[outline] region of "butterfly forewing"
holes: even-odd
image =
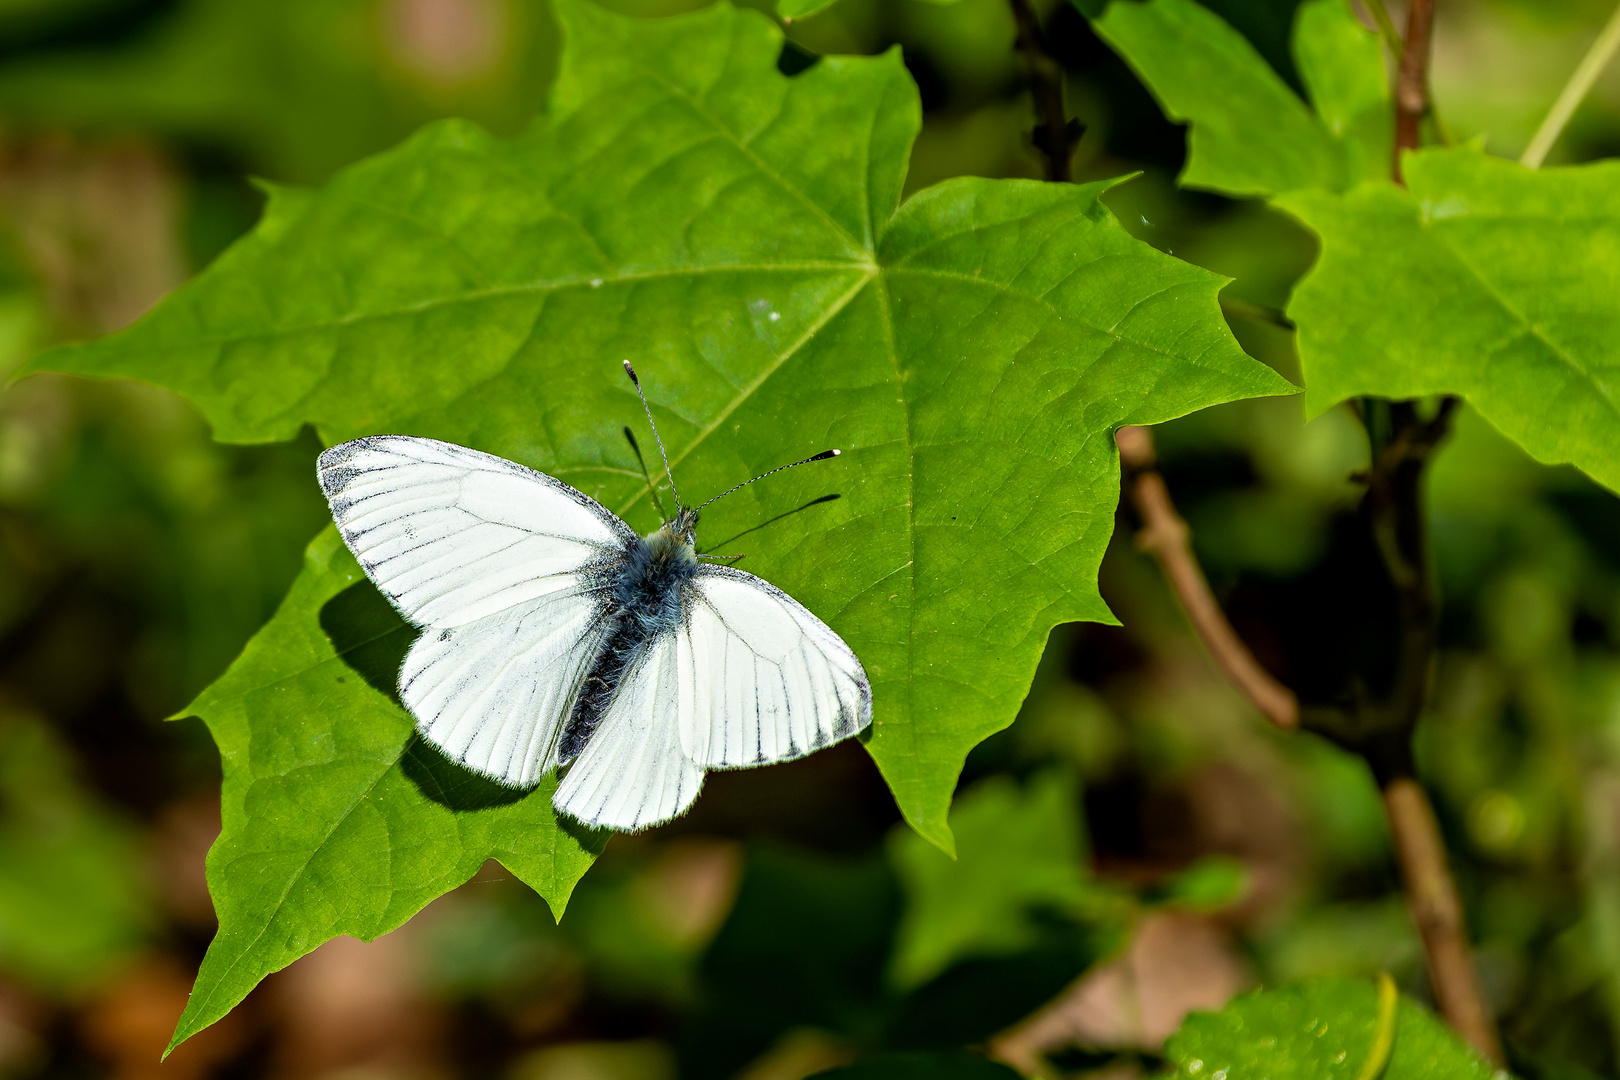
[[[592,562],[621,550],[636,534],[594,501],[555,479],[492,455],[433,440],[401,436],[380,436],[339,444],[320,455],[319,476],[341,533],[367,573],[410,621],[423,626],[446,627],[462,625],[572,585],[569,578]]]
[[[636,534],[597,503],[557,480],[494,456],[434,440],[386,435],[337,445],[321,455],[318,472],[336,523],[365,571],[408,620],[427,629],[407,654],[400,678],[401,697],[427,739],[469,768],[509,784],[527,787],[555,765],[555,743],[584,679],[612,628],[593,589]]]

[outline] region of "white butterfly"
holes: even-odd
[[[707,770],[754,766],[797,758],[857,733],[871,722],[871,688],[858,657],[826,624],[772,584],[734,568],[700,562],[693,547],[698,510],[678,507],[674,519],[644,538],[594,500],[557,479],[498,457],[437,440],[379,435],[336,445],[319,456],[318,475],[340,532],[366,573],[406,619],[424,630],[403,661],[399,692],[424,737],[466,767],[508,785],[527,787],[555,767],[568,766],[553,800],[558,809],[590,825],[637,831],[678,817],[695,801]]]

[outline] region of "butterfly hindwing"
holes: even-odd
[[[828,626],[791,597],[760,578],[729,567],[704,566],[687,589],[685,619],[679,634],[681,743],[688,757],[703,768],[744,767],[797,758],[863,730],[871,720],[871,692],[867,677],[856,655]]]
[[[584,679],[610,631],[582,583],[461,626],[425,632],[411,647],[400,672],[399,693],[424,736],[448,755],[477,772],[515,786],[530,786],[556,765],[557,741]]]
[[[681,746],[678,634],[672,630],[652,638],[626,666],[615,692],[591,736],[562,779],[554,799],[557,808],[590,825],[628,831],[647,828],[679,816],[696,800],[705,771],[688,757]]]

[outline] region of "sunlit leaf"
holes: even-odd
[[[323,191],[278,196],[260,229],[130,331],[47,355],[42,367],[155,380],[189,395],[227,440],[285,439],[310,422],[330,441],[385,430],[438,436],[532,464],[573,482],[644,529],[657,524],[622,430],[640,411],[618,361],[639,362],[682,490],[696,498],[828,444],[846,450],[840,461],[756,485],[709,511],[699,539],[712,544],[826,493],[842,496],[755,531],[731,550],[828,619],[858,651],[875,683],[873,752],[912,823],[942,845],[950,792],[967,749],[1013,719],[1051,625],[1064,620],[1110,618],[1093,584],[1118,495],[1113,428],[1289,386],[1236,348],[1213,302],[1222,280],[1131,240],[1098,200],[1106,186],[961,179],[926,190],[895,209],[918,113],[915,89],[895,53],[874,59],[830,57],[792,80],[775,70],[780,33],[759,15],[719,7],[678,19],[639,23],[581,4],[562,5],[571,43],[549,121],[518,141],[501,142],[462,122],[436,125],[397,150],[348,170]]]
[[[1406,156],[1407,191],[1389,183],[1367,184],[1347,194],[1297,193],[1279,201],[1322,236],[1322,257],[1297,289],[1288,313],[1299,324],[1299,346],[1307,383],[1307,408],[1314,413],[1357,394],[1404,398],[1443,393],[1462,395],[1496,427],[1544,463],[1572,463],[1611,488],[1620,488],[1620,402],[1613,381],[1620,353],[1620,162],[1532,171],[1470,149],[1434,149]]]
[[[1012,721],[1054,623],[1111,619],[1094,583],[1119,494],[1114,428],[1291,387],[1238,350],[1215,305],[1222,279],[1133,241],[1099,200],[1107,186],[958,179],[897,203],[920,108],[899,57],[828,57],[792,79],[777,70],[782,35],[765,17],[724,7],[646,23],[566,0],[557,6],[569,41],[549,115],[522,138],[503,142],[462,121],[435,125],[395,150],[346,170],[320,191],[277,190],[261,227],[129,331],[47,355],[39,367],[160,382],[190,397],[226,440],[280,440],[313,423],[328,442],[384,430],[446,438],[536,466],[577,485],[645,531],[657,523],[623,431],[641,412],[618,362],[636,359],[688,502],[829,444],[845,456],[753,486],[706,512],[699,540],[734,554],[827,619],[860,654],[875,687],[870,749],[913,827],[948,849],[947,807],[968,749]],[[270,694],[262,721],[300,754],[318,753],[304,700]],[[359,710],[346,737],[397,752],[402,716]],[[314,601],[283,611],[309,641],[324,641]],[[319,942],[313,935],[288,943],[285,957]]]
[[[1305,103],[1244,36],[1216,14],[1193,0],[1115,0],[1094,23],[1097,33],[1130,64],[1173,120],[1189,123],[1188,158],[1180,183],[1236,195],[1267,195],[1316,188],[1339,190],[1360,177],[1387,172],[1390,122],[1380,103],[1386,96],[1381,48],[1375,35],[1360,25],[1344,0],[1313,0],[1299,7],[1294,28],[1294,57],[1316,111]]]

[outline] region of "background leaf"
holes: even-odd
[[[1073,783],[1060,773],[1048,773],[1033,779],[1023,791],[1007,776],[982,782],[956,801],[950,819],[958,854],[953,860],[911,832],[898,832],[891,837],[891,858],[904,884],[908,905],[898,931],[892,969],[897,984],[908,988],[920,985],[961,959],[1017,953],[1036,942],[1042,931],[1035,918],[1094,914],[1108,903],[1112,891],[1089,880],[1084,871],[1086,860]]]
[[[1321,259],[1297,289],[1288,311],[1297,323],[1310,413],[1362,393],[1401,399],[1441,393],[1461,394],[1498,428],[1544,463],[1572,463],[1610,488],[1620,487],[1620,406],[1611,382],[1620,357],[1620,167],[1614,162],[1532,171],[1471,149],[1425,150],[1405,157],[1408,192],[1386,182],[1341,195],[1297,193],[1279,201],[1323,237]]]
[[[524,794],[464,771],[415,737],[413,720],[391,695],[400,659],[415,635],[369,584],[335,531],[329,527],[308,548],[305,567],[277,614],[226,673],[183,712],[202,717],[215,737],[224,765],[221,835],[209,853],[208,877],[220,924],[170,1048],[227,1013],[266,975],[341,933],[368,940],[399,926],[434,898],[469,879],[491,857],[535,889],[559,917],[572,889],[606,838],[559,822],[551,806],[553,779]]]
[[[1179,182],[1236,195],[1264,195],[1301,188],[1338,186],[1342,176],[1342,161],[1334,139],[1288,85],[1273,70],[1249,41],[1216,15],[1191,0],[1150,0],[1146,3],[1115,1],[1094,24],[1099,35],[1123,56],[1153,92],[1171,119],[1189,123],[1188,160]]]
[[[776,71],[781,36],[765,18],[722,6],[677,19],[641,23],[568,2],[559,7],[570,40],[549,117],[521,139],[501,143],[465,122],[435,125],[400,148],[348,170],[319,194],[281,193],[256,233],[130,331],[48,355],[40,367],[155,380],[190,396],[228,440],[284,439],[311,422],[330,440],[397,430],[470,444],[560,475],[646,530],[656,524],[621,429],[640,412],[617,361],[638,360],[682,487],[697,497],[826,445],[846,450],[839,463],[753,487],[707,513],[701,539],[713,545],[826,494],[841,496],[748,536],[748,566],[824,615],[860,654],[874,682],[875,718],[869,746],[911,824],[943,848],[951,844],[944,813],[967,750],[1012,720],[1052,624],[1110,617],[1093,584],[1118,497],[1114,427],[1164,419],[1217,401],[1290,389],[1237,348],[1213,304],[1222,280],[1131,240],[1098,200],[1106,187],[960,179],[921,192],[896,210],[918,103],[898,58],[828,58],[791,80]]]
[[[1264,1076],[1279,1080],[1350,1080],[1360,1077],[1372,1051],[1379,1014],[1377,993],[1371,983],[1346,979],[1324,979],[1242,995],[1218,1013],[1194,1014],[1166,1044],[1164,1053],[1177,1066],[1175,1075],[1190,1078]],[[1381,1076],[1386,1080],[1483,1080],[1498,1075],[1494,1067],[1472,1054],[1456,1036],[1428,1011],[1402,998],[1397,1008],[1393,1049]]]
[[[1345,0],[1312,0],[1297,7],[1293,32],[1293,56],[1314,112],[1246,37],[1211,10],[1191,0],[1115,1],[1093,24],[1098,34],[1130,64],[1173,120],[1188,123],[1187,161],[1179,183],[1238,196],[1267,196],[1289,191],[1317,189],[1339,190],[1361,178],[1387,175],[1392,132],[1382,48],[1377,36],[1361,25]]]
[[[1020,1074],[1004,1065],[968,1053],[906,1053],[882,1055],[851,1065],[816,1074],[812,1080],[1012,1080]]]
[[[101,805],[82,788],[71,770],[67,753],[48,728],[32,718],[11,714],[0,716],[0,966],[30,986],[49,993],[78,995],[130,961],[150,931],[149,897],[143,881],[138,839],[130,823]]]

